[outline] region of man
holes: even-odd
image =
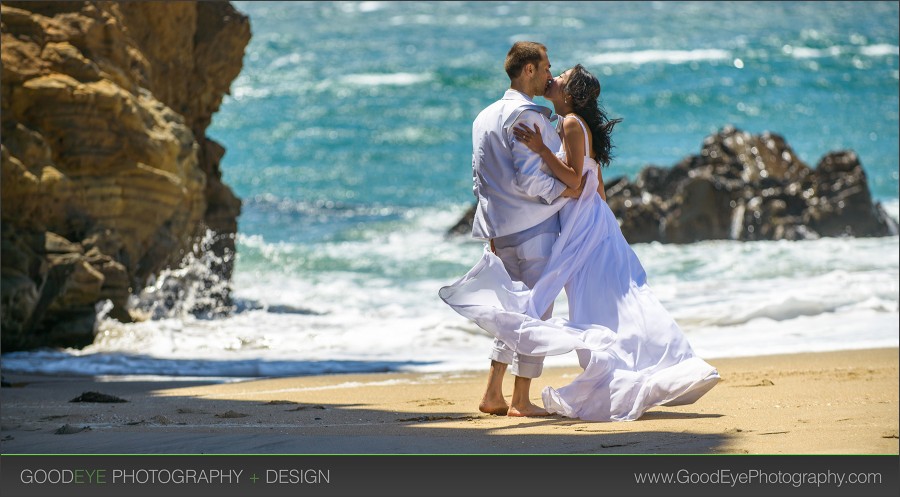
[[[545,45],[534,42],[516,42],[507,54],[505,69],[510,79],[510,87],[501,99],[484,109],[473,122],[473,191],[478,200],[474,219],[472,235],[489,243],[493,252],[502,260],[507,271],[512,278],[532,287],[541,275],[560,229],[558,213],[569,197],[576,198],[581,192],[571,189],[541,168],[542,158],[514,139],[513,130],[516,124],[523,123],[531,129],[536,125],[541,130],[544,143],[552,150],[560,149],[560,138],[549,121],[550,109],[533,103],[534,96],[541,96],[554,84]],[[547,411],[531,403],[529,393],[532,380],[542,373],[543,357],[527,356],[515,353],[502,341],[495,339],[486,391],[479,408],[484,413],[515,416],[547,416]],[[515,379],[511,404],[507,404],[502,392],[502,380],[509,363]],[[544,317],[552,315],[552,305]]]

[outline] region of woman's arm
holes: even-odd
[[[543,142],[540,129],[535,125],[533,130],[522,124],[518,124],[513,130],[515,138],[540,156],[543,161],[547,163],[554,175],[571,189],[578,189],[581,184],[581,167],[583,167],[583,157],[581,160],[577,170],[559,159]],[[566,137],[568,140],[568,133]],[[581,139],[583,143],[583,136]]]
[[[563,197],[576,198],[580,198],[584,188],[586,182],[587,176],[583,176],[580,185],[576,188],[568,187],[562,192],[560,196]]]
[[[585,136],[577,117],[563,118],[563,143],[566,154],[566,163],[575,173],[578,180],[582,177],[585,153]]]

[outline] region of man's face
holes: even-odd
[[[549,85],[549,83],[552,79],[552,74],[550,70],[551,65],[546,52],[542,52],[540,62],[539,62],[532,81],[534,93],[537,96],[543,96]]]

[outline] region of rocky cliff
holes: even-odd
[[[249,19],[226,2],[2,2],[2,193],[2,351],[46,345],[82,346],[92,341],[97,302],[112,301],[111,316],[124,321],[131,320],[127,300],[161,270],[176,265],[194,249],[196,241],[210,230],[218,234],[211,250],[220,256],[219,275],[229,279],[240,201],[222,181],[219,166],[225,148],[206,137],[206,129],[242,66],[243,53],[251,37]]]
[[[672,167],[646,166],[633,181],[621,177],[605,181],[608,203],[618,219],[624,236],[631,243],[659,242],[666,243],[688,243],[708,239],[757,240],[798,240],[842,236],[866,237],[896,235],[898,231],[897,223],[887,215],[879,203],[873,202],[864,171],[857,155],[851,151],[837,151],[826,154],[814,169],[803,162],[781,136],[770,132],[755,136],[729,126],[705,139],[699,154],[689,156]],[[449,232],[462,234],[471,232],[474,207]]]

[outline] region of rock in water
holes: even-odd
[[[98,302],[111,301],[110,317],[130,321],[127,300],[163,269],[177,267],[204,235],[211,231],[217,236],[208,249],[216,254],[215,274],[230,280],[240,202],[222,181],[219,163],[226,150],[205,136],[206,129],[242,66],[242,56],[251,36],[249,20],[226,2],[2,2],[2,193],[2,349],[6,351],[44,346],[82,346],[92,342]]]
[[[605,184],[609,206],[618,219],[625,238],[631,243],[688,243],[709,239],[756,240],[798,240],[840,236],[871,237],[897,235],[898,224],[887,215],[880,203],[873,203],[865,173],[856,154],[851,151],[834,151],[825,155],[814,170],[800,160],[781,136],[771,133],[752,135],[729,126],[705,139],[700,154],[687,157],[670,169],[651,165],[642,169],[633,182],[623,177],[612,179]],[[474,205],[448,233],[453,234],[470,234],[475,211]]]

